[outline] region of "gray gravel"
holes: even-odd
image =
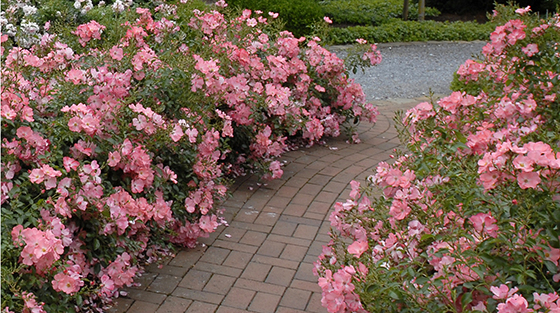
[[[379,44],[378,48],[382,55],[383,59],[379,65],[366,69],[364,74],[359,70],[356,75],[351,75],[357,82],[361,84],[367,96],[368,101],[397,98],[403,98],[410,99],[429,95],[430,90],[437,95],[447,95],[451,92],[449,88],[454,73],[467,59],[471,59],[480,54],[485,42],[477,41],[473,42],[427,42]],[[339,47],[334,47],[336,51],[343,53]]]

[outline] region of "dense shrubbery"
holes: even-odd
[[[44,19],[16,1],[10,17],[14,33],[2,34],[2,90],[1,106],[2,138],[1,179],[2,227],[2,311],[41,312],[99,311],[121,286],[130,285],[144,262],[156,262],[171,253],[171,243],[192,247],[199,237],[208,235],[223,221],[216,203],[227,195],[227,180],[249,169],[262,171],[266,179],[282,176],[281,164],[274,159],[297,142],[313,143],[324,136],[338,136],[342,122],[348,119],[363,118],[373,122],[377,113],[371,104],[365,104],[362,88],[347,77],[343,61],[320,46],[316,40],[298,39],[274,26],[275,13],[257,13],[246,10],[237,15],[227,12],[193,10],[189,3],[161,4],[152,9],[111,6],[91,8],[68,20],[68,25],[85,19],[87,23],[66,30],[62,24],[37,26],[35,33],[28,33],[28,18]],[[362,45],[362,64],[379,62],[379,57],[370,46]]]
[[[529,5],[536,11],[544,13],[548,10],[552,12],[555,11],[560,4],[560,0],[519,0],[515,1],[507,0],[498,0],[494,1],[480,0],[426,0],[426,5],[434,7],[445,13],[456,13],[461,14],[471,12],[491,12],[495,4],[505,4],[513,2],[523,7]]]
[[[376,26],[384,24],[396,19],[401,19],[403,10],[403,0],[392,0],[388,1],[384,0],[325,0],[319,2],[325,13],[325,15],[331,18],[335,24],[346,24],[372,26]],[[418,18],[418,4],[412,3],[409,8],[409,19],[414,20]],[[434,8],[426,7],[426,16],[437,16],[440,12]]]
[[[331,312],[495,312],[503,313],[556,312],[560,309],[560,148],[560,16],[556,15],[549,22],[528,17],[528,9],[518,9],[514,18],[497,27],[482,52],[484,57],[481,61],[468,60],[458,71],[458,83],[462,89],[434,103],[424,102],[396,118],[408,154],[396,153],[393,164],[380,163],[375,174],[369,177],[365,188],[358,182],[351,182],[352,191],[346,203],[337,203],[330,219],[333,229],[331,242],[323,250],[315,269],[323,292],[322,304]],[[506,7],[499,7],[496,18],[511,15]],[[383,196],[371,199],[371,191],[380,188]]]
[[[379,43],[390,42],[429,41],[459,41],[486,40],[489,34],[495,26],[491,23],[483,24],[479,24],[475,22],[444,22],[426,21],[422,22],[410,21],[402,21],[397,20],[380,26],[358,26],[343,28],[334,28],[330,30],[328,37],[329,42],[335,44],[348,44],[354,42],[356,38],[363,38],[371,42],[375,42]]]
[[[253,10],[260,10],[264,12],[270,12],[270,11],[279,13],[280,18],[285,24],[285,28],[289,31],[293,33],[296,37],[309,35],[313,32],[312,27],[315,23],[321,22],[324,15],[323,9],[318,5],[317,0],[300,0],[296,1],[286,0],[230,0],[226,2],[231,6],[250,9]]]

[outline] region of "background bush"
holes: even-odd
[[[490,12],[494,9],[494,3],[506,4],[512,1],[507,0],[498,0],[494,1],[480,0],[426,0],[426,6],[432,6],[444,13],[455,13],[459,14],[477,12],[483,11]],[[560,0],[516,0],[515,3],[522,7],[525,7],[530,5],[533,11],[538,11],[545,14],[546,10],[555,11],[560,4]]]
[[[300,0],[296,1],[288,0],[229,0],[227,2],[230,6],[255,10],[262,10],[264,13],[273,12],[279,13],[279,17],[285,24],[285,28],[293,33],[297,37],[308,35],[311,33],[311,25],[322,20],[324,14],[323,9],[316,0]]]
[[[392,22],[378,26],[356,26],[344,28],[333,28],[329,33],[328,41],[333,44],[348,44],[353,42],[358,38],[363,38],[371,42],[381,43],[390,42],[431,41],[453,41],[462,40],[466,41],[479,40],[486,40],[494,27],[492,23],[480,24],[473,22],[446,22],[424,21],[425,22],[392,20]]]
[[[385,1],[381,0],[326,0],[319,3],[324,10],[325,15],[331,18],[335,24],[373,25],[374,26],[380,25],[402,17],[403,5],[403,0],[389,0]],[[418,7],[417,3],[412,3],[409,8],[409,19],[413,20],[418,18]],[[436,16],[440,14],[438,10],[427,6],[426,11],[426,16]]]

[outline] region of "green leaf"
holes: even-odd
[[[473,267],[472,269],[482,280],[486,275],[486,268],[485,268],[482,266],[476,266],[478,267]]]
[[[473,298],[472,296],[472,292],[466,292],[468,293],[464,293],[461,298],[461,302],[463,310],[464,311],[467,305],[472,302]]]
[[[553,217],[556,222],[559,222],[560,220],[560,210],[558,209],[557,209],[553,211],[552,214]]]
[[[99,250],[101,246],[100,241],[99,242],[98,238],[95,238],[93,241],[93,249],[95,250]]]
[[[399,300],[399,298],[398,294],[391,290],[388,294],[392,299]]]

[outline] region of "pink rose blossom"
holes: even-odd
[[[535,172],[523,172],[519,174],[518,173],[517,180],[519,185],[522,189],[526,189],[531,188],[535,189],[537,186],[541,181],[541,179],[539,173]]]
[[[352,254],[353,255],[357,258],[358,258],[368,249],[369,245],[367,240],[363,240],[361,241],[354,241],[347,249],[348,253]]]
[[[530,12],[531,10],[530,6],[526,6],[528,7],[516,9],[515,12],[520,15],[524,15],[526,13]]]
[[[539,52],[538,45],[536,44],[528,44],[527,46],[522,48],[522,50],[528,57],[532,57],[534,55]]]
[[[123,57],[123,49],[117,46],[113,46],[109,51],[111,58],[115,59],[113,60],[121,61]]]
[[[80,278],[82,276],[77,273],[72,271],[67,271],[68,273],[61,272],[55,275],[52,282],[53,288],[57,291],[63,292],[67,294],[73,294],[79,291],[84,282]]]
[[[474,227],[477,232],[482,233],[486,233],[491,237],[496,238],[497,236],[498,226],[494,223],[496,223],[496,218],[492,217],[491,213],[479,213],[469,218]]]
[[[175,142],[177,142],[181,139],[184,134],[182,129],[180,125],[178,124],[176,124],[172,131],[170,135],[171,139]]]
[[[247,20],[247,25],[251,27],[255,27],[258,24],[256,19],[255,18],[251,18]]]

